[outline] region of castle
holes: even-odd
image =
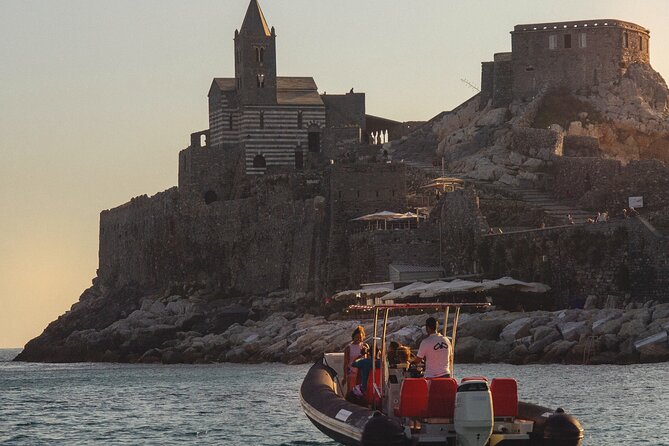
[[[631,63],[650,64],[650,32],[641,26],[620,20],[604,19],[593,20],[517,25],[512,32],[512,51],[508,53],[496,53],[492,62],[482,62],[481,97],[483,105],[492,99],[493,107],[504,107],[514,100],[529,101],[546,85],[565,87],[571,91],[577,91],[611,81],[619,77]]]
[[[134,283],[146,288],[158,288],[174,281],[209,280],[226,295],[251,295],[289,289],[290,294],[317,297],[361,283],[388,280],[388,264],[443,265],[446,275],[487,272],[478,258],[477,244],[489,228],[469,196],[442,200],[458,204],[449,208],[449,215],[434,211],[430,221],[405,231],[356,231],[351,220],[367,213],[386,210],[406,212],[410,180],[404,163],[386,162],[380,142],[401,136],[398,123],[366,115],[364,93],[319,94],[313,78],[277,76],[276,32],[267,23],[257,0],[251,0],[240,30],[235,32],[235,77],[213,79],[209,92],[209,128],[191,134],[191,144],[179,153],[179,186],[151,197],[140,196],[117,208],[101,212],[98,281],[112,288]],[[507,107],[513,101],[529,101],[547,84],[575,90],[592,88],[599,82],[611,82],[629,63],[649,64],[649,33],[644,28],[616,19],[516,26],[512,34],[512,52],[495,55],[495,61],[482,63],[482,92],[466,102],[483,111],[491,101],[494,107]],[[530,267],[523,271],[527,278],[562,283],[548,273],[538,278]],[[423,183],[413,185],[413,192],[420,194]],[[547,129],[524,129],[542,134]],[[494,273],[509,273],[500,266]],[[605,287],[615,288],[607,278]]]

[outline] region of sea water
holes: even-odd
[[[303,414],[299,402],[299,386],[310,365],[290,366],[278,364],[241,365],[235,364],[191,365],[58,364],[35,364],[9,362],[20,350],[0,350],[0,445],[7,445],[259,445],[310,445],[333,446],[337,444],[319,432]],[[669,445],[669,364],[619,366],[505,365],[466,365],[456,365],[457,376],[515,377],[519,382],[520,399],[553,408],[562,407],[580,420],[585,428],[585,446],[628,445]]]

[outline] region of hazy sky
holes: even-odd
[[[213,77],[233,76],[233,33],[241,24],[249,0],[2,0],[0,24],[0,348],[21,346],[76,302],[95,274],[97,266],[99,211],[121,205],[134,196],[159,192],[177,184],[178,151],[188,145],[189,133],[207,128],[207,92]],[[651,28],[651,63],[661,74],[669,75],[669,1],[573,0],[459,0],[260,0],[268,23],[276,28],[279,75],[313,76],[321,92],[344,93],[352,87],[366,94],[368,113],[399,120],[423,120],[456,106],[475,92],[459,79],[480,85],[480,62],[490,60],[494,52],[510,51],[510,32],[515,24],[596,18],[619,18]]]

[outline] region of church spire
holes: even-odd
[[[240,32],[244,34],[264,36],[268,37],[271,36],[270,30],[267,24],[263,13],[257,0],[251,0],[246,13]]]

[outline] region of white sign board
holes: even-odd
[[[632,208],[638,209],[639,208],[643,208],[643,198],[642,196],[639,196],[635,197],[629,197],[628,200],[629,207]]]

